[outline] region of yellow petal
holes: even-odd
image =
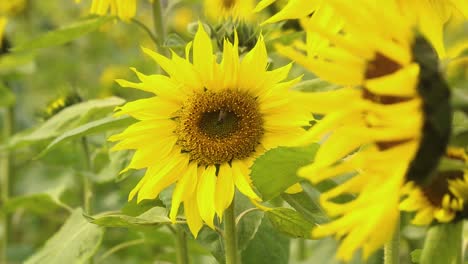
[[[197,202],[201,217],[207,225],[214,229],[214,224],[215,206],[214,204],[216,184],[216,167],[213,165],[209,165],[205,170],[198,180],[197,189],[196,191],[197,195]]]
[[[215,209],[218,216],[222,219],[223,213],[225,209],[229,207],[233,199],[234,195],[234,180],[232,174],[232,168],[226,163],[222,163],[220,167],[216,183],[215,202]]]
[[[203,76],[203,80],[207,81],[213,78],[213,49],[210,37],[209,37],[204,28],[202,23],[200,21],[198,24],[198,29],[194,38],[193,45],[193,62],[194,66],[199,72]]]
[[[203,225],[203,222],[200,216],[200,212],[198,206],[196,193],[194,193],[191,197],[185,200],[184,201],[184,210],[187,222],[188,225],[191,232],[194,236],[196,238],[199,232]]]
[[[187,170],[181,178],[177,183],[172,197],[172,201],[170,215],[171,222],[175,222],[180,204],[182,201],[186,200],[192,196],[196,188],[197,183],[198,179],[197,174],[197,165],[195,162],[191,162],[188,167]]]
[[[237,189],[242,193],[248,197],[255,200],[261,200],[258,196],[253,190],[250,183],[251,181],[249,176],[250,174],[250,169],[245,165],[243,161],[238,160],[234,160],[231,165],[232,167],[232,172]]]

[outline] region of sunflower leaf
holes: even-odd
[[[298,238],[311,238],[311,231],[315,224],[311,222],[304,218],[301,214],[294,210],[289,208],[275,208],[266,211],[265,214],[268,218],[274,228],[278,231],[291,237]]]
[[[242,264],[271,264],[288,263],[290,248],[290,240],[285,236],[278,232],[276,232],[268,218],[264,218],[254,238],[249,243],[247,247],[242,254]]]
[[[455,264],[462,263],[462,240],[463,220],[450,223],[433,225],[429,229],[424,244],[419,261],[420,263],[429,264]]]
[[[268,151],[263,155],[257,159],[251,169],[252,170],[251,177],[254,185],[260,193],[265,201],[272,199],[284,192],[287,188],[301,180],[297,175],[296,172],[299,168],[312,162],[319,145],[315,144],[307,147],[279,147]]]
[[[86,34],[97,30],[104,24],[114,19],[106,16],[101,16],[99,17],[92,17],[53,31],[48,32],[32,40],[19,45],[12,49],[14,52],[27,50],[31,50],[50,47],[61,45],[69,42]]]
[[[93,134],[115,129],[122,128],[126,127],[133,123],[134,123],[134,119],[128,116],[117,118],[112,117],[107,117],[94,121],[87,123],[67,131],[56,138],[39,154],[37,158],[39,158],[46,154],[59,144],[63,142],[69,141],[86,135]]]
[[[43,263],[53,264],[72,263],[82,263],[92,257],[101,243],[104,231],[101,227],[90,223],[83,217],[83,213],[81,209],[76,209],[73,212],[58,232],[53,235],[45,244],[42,249],[41,249],[25,261],[26,264]]]
[[[122,214],[113,214],[97,216],[85,216],[91,223],[101,226],[108,227],[115,227],[138,228],[152,226],[158,226],[164,224],[171,224],[170,220],[167,216],[167,209],[160,207],[155,207],[136,217],[126,215]]]
[[[110,98],[90,100],[70,106],[62,110],[37,127],[27,131],[22,132],[13,136],[6,147],[10,148],[14,148],[40,142],[57,137],[64,133],[85,123],[97,116],[100,117],[109,113],[109,109],[113,108],[124,103],[123,99],[116,97],[108,97]]]

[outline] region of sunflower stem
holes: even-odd
[[[236,221],[234,210],[235,206],[234,199],[230,206],[226,209],[224,219],[224,246],[225,250],[226,264],[237,264],[238,262],[237,240],[236,229]]]
[[[157,47],[159,53],[166,55],[166,50],[162,48],[165,42],[165,31],[163,21],[163,12],[162,1],[160,0],[154,0],[153,3],[153,21],[156,39],[156,43]]]
[[[384,249],[384,264],[399,264],[399,253],[400,233],[400,220],[398,217],[398,220],[395,226],[395,230],[392,239],[385,244]]]
[[[10,152],[6,149],[0,155],[0,173],[1,203],[3,207],[7,203],[9,199],[10,179]],[[0,259],[0,263],[8,263],[7,258],[8,239],[9,227],[9,216],[7,212],[3,211],[0,215],[3,228],[2,232],[3,236],[1,240],[1,245],[0,249],[1,253]],[[2,138],[3,138],[3,142],[7,142],[13,132],[14,113],[12,108],[5,108],[4,112]]]
[[[93,189],[92,183],[86,173],[82,173],[83,195],[83,204],[85,213],[89,215],[90,214],[92,213],[92,206],[91,202],[92,194],[92,187]],[[88,141],[86,137],[82,137],[81,140],[83,151],[85,155],[86,168],[89,173],[93,171],[92,160],[89,148],[89,145]]]
[[[175,226],[176,232],[176,254],[177,264],[188,264],[189,262],[188,251],[187,244],[186,235],[184,231],[180,225]]]

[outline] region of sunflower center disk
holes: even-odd
[[[190,154],[190,159],[204,165],[213,165],[231,161],[234,159],[243,159],[249,157],[255,150],[259,143],[264,132],[263,125],[263,120],[258,107],[258,103],[255,98],[245,93],[233,90],[226,90],[217,92],[207,91],[195,94],[184,104],[177,119],[178,126],[175,132],[178,136],[178,140],[177,144],[181,147],[183,151]]]
[[[232,8],[234,5],[236,0],[223,0],[222,2],[224,7],[227,9]]]

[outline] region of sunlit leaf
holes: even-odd
[[[78,138],[87,135],[98,133],[115,129],[120,128],[124,128],[135,122],[134,119],[127,116],[116,118],[112,117],[107,117],[94,121],[87,123],[67,131],[56,138],[39,154],[39,157],[46,154],[51,150],[58,144]]]
[[[311,222],[304,218],[301,214],[294,210],[289,208],[275,208],[266,211],[265,214],[268,218],[275,229],[280,232],[289,236],[299,238],[311,238],[311,231],[315,224]]]
[[[56,46],[64,44],[69,42],[86,34],[97,30],[104,24],[111,21],[114,18],[105,16],[99,16],[86,19],[59,29],[47,33],[29,41],[24,43],[17,46],[12,49],[15,52],[20,51],[37,49]]]
[[[82,263],[90,258],[96,251],[102,240],[104,230],[100,227],[90,223],[83,217],[83,213],[81,209],[76,209],[67,220],[57,233],[54,234],[45,244],[41,249],[25,261],[26,264],[44,263],[51,264],[76,263]]]
[[[7,145],[11,148],[31,144],[56,137],[70,130],[79,126],[84,123],[88,122],[91,117],[109,114],[111,109],[124,103],[123,99],[116,97],[108,97],[110,98],[90,100],[70,106],[62,110],[34,129],[15,135]]]
[[[307,147],[280,147],[270,150],[256,160],[252,168],[251,176],[255,187],[260,193],[265,201],[269,200],[279,195],[292,185],[300,181],[300,179],[296,173],[299,168],[312,162],[319,145],[315,144]]]
[[[155,207],[136,217],[126,215],[122,214],[114,214],[98,216],[87,216],[90,222],[97,225],[107,227],[118,227],[135,228],[151,226],[156,226],[164,224],[171,224],[170,220],[167,216],[167,212],[165,208],[159,207]]]

